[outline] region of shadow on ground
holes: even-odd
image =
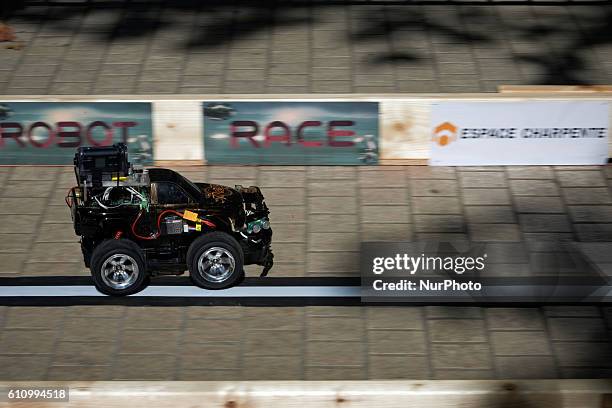
[[[336,9],[347,12],[353,24],[344,37],[339,36],[338,41],[358,45],[381,40],[391,43],[391,49],[372,50],[367,61],[373,69],[384,64],[409,68],[420,61],[431,61],[432,55],[427,51],[445,44],[448,53],[460,53],[475,49],[492,50],[506,48],[505,60],[511,63],[510,71],[518,66],[527,71],[527,83],[540,84],[593,84],[608,80],[612,57],[612,6],[477,6],[460,4],[432,6],[404,5],[353,5],[326,3],[314,3],[308,6],[283,1],[257,2],[246,0],[205,2],[184,0],[167,2],[157,5],[109,2],[98,5],[58,5],[47,7],[24,6],[24,2],[13,2],[3,13],[10,23],[12,18],[31,23],[44,23],[57,31],[75,32],[79,17],[85,12],[94,19],[96,14],[104,15],[91,35],[103,41],[113,42],[148,37],[161,30],[183,29],[187,20],[196,28],[176,38],[176,46],[187,51],[202,51],[223,47],[231,42],[250,38],[267,30],[285,27],[315,27],[324,16],[332,15]],[[595,51],[604,49],[605,58],[594,56]],[[507,10],[518,13],[505,15]]]

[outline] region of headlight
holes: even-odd
[[[258,220],[252,221],[247,224],[247,231],[249,234],[252,233],[258,233],[263,229],[268,229],[270,228],[270,224],[268,219],[267,218],[263,218]]]

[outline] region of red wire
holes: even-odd
[[[157,239],[160,235],[161,231],[160,226],[162,217],[168,213],[172,213],[177,215],[183,218],[183,214],[177,211],[169,209],[169,210],[162,211],[158,217],[157,222],[157,231],[153,234],[148,237],[142,236],[135,232],[135,227],[141,216],[142,216],[143,210],[141,209],[138,214],[136,218],[132,224],[131,228],[133,235],[140,239],[146,240],[150,240]],[[215,224],[211,222],[206,220],[202,220],[203,223],[210,227],[215,227]]]
[[[67,194],[65,198],[65,201],[66,203],[69,208],[72,208],[72,203],[71,205],[72,199],[70,196],[71,193],[74,188],[74,187],[70,188],[69,187]],[[69,199],[70,197],[70,201],[69,203]]]

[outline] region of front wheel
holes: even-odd
[[[113,296],[125,296],[139,292],[145,288],[149,282],[149,276],[146,270],[143,253],[139,246],[134,242],[124,239],[111,239],[103,242],[94,249],[91,258],[91,271],[95,286],[102,293]]]
[[[188,250],[187,257],[188,266],[192,282],[198,286],[208,289],[222,289],[230,287],[239,282],[242,278],[244,273],[243,268],[243,263],[244,255],[239,243],[230,235],[222,232],[211,232],[200,237],[193,242]]]

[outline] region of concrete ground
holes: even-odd
[[[438,307],[161,307],[82,306],[76,307],[0,307],[0,380],[217,379],[362,379],[407,378],[418,379],[590,378],[612,376],[612,307],[580,306],[520,307]],[[520,260],[553,249],[555,240],[577,240],[595,247],[594,255],[603,263],[610,263],[609,246],[597,246],[612,240],[612,172],[609,167],[514,167],[460,168],[386,166],[374,167],[206,167],[176,168],[195,181],[261,185],[271,208],[277,261],[271,276],[358,276],[358,250],[360,241],[461,237],[507,244],[495,257],[518,271]],[[1,167],[0,172],[0,276],[86,275],[63,198],[74,177],[70,167]]]
[[[524,84],[611,84],[612,74],[612,7],[604,2],[600,5],[546,5],[546,0],[508,6],[438,5],[392,5],[334,4],[318,1],[307,7],[291,5],[291,1],[280,1],[269,7],[251,1],[218,2],[180,1],[145,3],[122,1],[90,2],[71,0],[74,4],[65,6],[39,4],[5,13],[5,21],[16,30],[17,42],[0,44],[0,94],[125,94],[298,93],[484,92],[495,92],[499,85]]]

